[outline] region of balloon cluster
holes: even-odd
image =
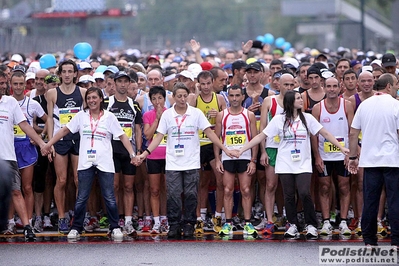
[[[273,45],[273,44],[278,48],[280,48],[284,50],[284,51],[288,51],[292,46],[291,47],[291,43],[287,42],[286,41],[283,37],[279,37],[275,39],[273,35],[269,33],[264,34],[266,35],[260,35],[255,39],[265,44]]]

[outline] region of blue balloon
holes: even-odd
[[[268,33],[264,35],[264,43],[269,44],[273,44],[274,40],[274,36],[272,34]]]
[[[105,65],[102,65],[98,66],[95,72],[101,72],[102,73],[106,70],[107,66]]]
[[[282,49],[283,47],[284,51],[288,51],[292,46],[291,47],[291,43],[287,42],[285,42],[282,46]]]
[[[46,69],[54,67],[56,67],[56,59],[54,55],[50,54],[44,54],[46,55],[42,55],[39,60],[40,66],[42,69]]]
[[[263,44],[264,42],[264,36],[260,35],[258,36],[257,36],[256,40],[261,41]]]
[[[281,37],[280,37],[275,40],[275,44],[277,48],[281,48],[285,42],[285,39]]]
[[[92,48],[90,44],[86,42],[80,42],[82,43],[77,43],[74,47],[74,53],[77,58],[82,60],[87,58],[91,55],[92,51]]]

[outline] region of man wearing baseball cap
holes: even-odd
[[[397,63],[395,55],[391,53],[387,53],[382,56],[382,65],[386,70],[389,73],[396,75],[396,69]]]
[[[322,77],[320,69],[317,66],[313,65],[307,70],[307,76],[308,80],[310,83],[311,88],[305,91],[301,94],[303,99],[304,103],[303,107],[305,112],[310,113],[311,113],[313,106],[325,98],[325,93],[322,87],[323,78]]]

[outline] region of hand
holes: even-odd
[[[349,160],[348,167],[348,171],[352,174],[357,174],[358,170],[358,159],[354,160]]]
[[[138,155],[132,159],[135,159],[133,163],[136,166],[140,166],[142,163],[146,158],[147,157],[144,154]]]
[[[344,147],[340,147],[341,152],[346,156],[350,155],[349,154],[349,150],[350,151],[348,148]]]
[[[223,174],[224,172],[224,170],[222,162],[220,160],[216,160],[216,170],[221,173]]]
[[[240,151],[238,150],[230,150],[226,149],[225,153],[227,153],[225,154],[231,158],[239,158],[240,154]]]
[[[52,146],[51,146],[47,144],[41,147],[41,152],[42,156],[46,156],[50,154],[51,154],[51,150]]]
[[[315,160],[315,164],[316,168],[319,173],[323,173],[324,171],[325,166],[323,161],[320,156],[316,156]]]
[[[253,175],[256,171],[256,163],[255,163],[251,161],[248,165],[247,167],[247,171],[245,171],[249,174],[247,175]]]
[[[191,39],[190,42],[191,47],[193,52],[195,53],[200,51],[200,47],[201,49],[200,43],[193,39]]]
[[[243,53],[248,53],[252,47],[253,46],[253,42],[252,40],[248,40],[246,43],[242,42],[242,47]]]
[[[261,155],[260,160],[260,164],[264,166],[267,166],[269,163],[269,157],[266,152],[263,152]]]
[[[163,111],[163,106],[158,106],[160,105],[156,106],[156,117],[158,120],[159,121],[162,115]]]
[[[247,108],[249,111],[254,112],[258,111],[261,106],[262,105],[258,102],[256,103],[254,103]]]
[[[212,109],[208,111],[207,116],[209,118],[215,118],[217,116],[218,112],[218,111],[213,108]]]

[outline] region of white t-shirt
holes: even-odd
[[[359,167],[399,167],[399,144],[397,131],[399,128],[399,102],[391,96],[387,94],[376,95],[369,98],[362,102],[357,110],[352,123],[352,127],[362,131],[362,147],[359,162]]]
[[[262,132],[269,138],[278,135],[280,140],[276,161],[275,173],[280,174],[289,174],[312,173],[311,150],[310,137],[301,121],[299,117],[294,121],[293,125],[284,128],[285,115],[276,115]],[[311,115],[303,112],[309,132],[314,135],[318,133],[322,129],[322,125]],[[293,158],[293,154],[296,159],[294,162]]]
[[[2,137],[2,146],[0,154],[0,159],[5,160],[16,161],[16,158],[14,146],[14,133],[13,126],[18,124],[26,120],[26,119],[16,99],[10,96],[3,95],[0,100],[0,133]]]
[[[200,148],[198,130],[204,130],[211,126],[211,125],[201,110],[188,105],[185,115],[181,115],[176,113],[174,106],[163,113],[157,129],[157,132],[168,136],[167,140],[166,155],[166,170],[183,171],[185,170],[200,169]],[[180,123],[180,131],[177,129]]]
[[[79,132],[80,136],[79,158],[78,165],[78,170],[85,170],[95,165],[100,170],[104,172],[115,172],[113,160],[113,152],[111,142],[112,137],[115,136],[119,137],[124,133],[115,115],[104,109],[104,114],[101,116],[94,134],[93,148],[91,147],[92,137],[92,128],[89,111],[79,111],[66,126],[73,133]],[[88,151],[90,151],[95,149],[96,158],[95,162],[88,161]],[[94,129],[97,121],[93,121],[93,127]]]

